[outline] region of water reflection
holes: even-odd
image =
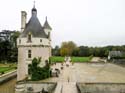
[[[5,83],[0,85],[0,93],[15,93],[15,90],[14,90],[16,82],[16,78],[14,79],[13,79]]]

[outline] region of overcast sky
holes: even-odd
[[[36,6],[38,13],[38,17],[42,25],[44,25],[43,24],[45,20],[45,16],[48,16],[48,20],[50,24],[53,29],[52,34],[52,46],[59,45],[64,41],[73,41],[78,45],[96,46],[117,45],[124,45],[125,43],[125,0],[36,0]],[[31,10],[33,6],[33,0],[1,0],[0,5],[0,30],[6,29],[11,30],[20,30],[21,18],[21,11],[24,10],[28,13],[27,19],[27,23],[31,15]]]

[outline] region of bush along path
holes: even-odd
[[[41,58],[37,58],[39,59],[35,58],[32,60],[32,64],[29,65],[29,67],[28,72],[31,77],[31,80],[35,81],[45,79],[49,77],[50,75],[50,67],[48,61],[46,61],[46,65],[44,67],[40,67],[39,64],[41,62]]]

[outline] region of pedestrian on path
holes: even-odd
[[[68,83],[69,81],[69,76],[68,78]]]

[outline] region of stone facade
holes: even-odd
[[[43,93],[42,91],[44,88],[44,90],[48,92],[46,93],[53,93],[55,89],[55,88],[57,85],[57,83],[51,82],[47,83],[46,81],[46,83],[42,82],[31,81],[29,82],[18,82],[15,88],[15,93]]]
[[[21,34],[17,40],[18,54],[18,64],[17,77],[17,81],[24,80],[27,76],[28,78],[28,65],[32,63],[32,59],[36,57],[36,58],[41,57],[41,61],[40,65],[41,67],[45,65],[45,61],[48,60],[51,55],[51,44],[50,33],[52,29],[50,27],[47,21],[47,17],[45,23],[46,27],[42,27],[37,17],[37,11],[34,5],[34,8],[32,10],[32,14],[31,18],[27,24],[25,23],[26,21],[26,17],[27,19],[26,15],[27,15],[25,11],[21,12],[22,13],[21,15],[22,17],[21,22],[22,20],[21,25]]]

